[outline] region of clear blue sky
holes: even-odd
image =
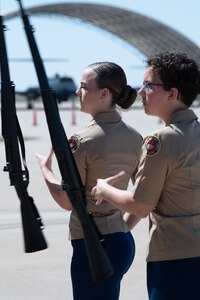
[[[57,63],[45,63],[45,67],[48,77],[52,77],[56,73],[73,77],[76,83],[78,84],[83,70],[87,65],[95,61],[108,60],[113,61],[121,65],[124,69],[127,75],[128,83],[132,85],[140,85],[143,79],[143,70],[134,70],[133,65],[142,65],[144,58],[138,51],[126,43],[115,37],[111,41],[111,35],[84,23],[76,22],[69,18],[37,17],[31,17],[31,23],[35,29],[35,36],[42,58],[64,58],[69,60],[67,62]],[[24,8],[45,4],[64,2],[93,3],[104,4],[124,8],[145,15],[161,22],[171,27],[189,38],[198,45],[200,45],[200,23],[199,19],[200,9],[200,0],[168,0],[164,1],[158,0],[98,0],[100,1],[90,0],[69,1],[63,0],[59,1],[53,0],[22,0]],[[8,51],[9,58],[24,58],[31,57],[26,38],[24,32],[22,23],[20,19],[14,19],[6,22],[8,29],[6,32],[6,40]],[[22,90],[30,86],[37,85],[37,79],[34,67],[32,63],[18,63],[10,62],[10,66],[11,80],[13,80],[16,86],[16,90]],[[2,12],[18,9],[18,2],[15,0],[0,0],[0,8]]]

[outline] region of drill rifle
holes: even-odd
[[[44,67],[33,33],[33,29],[29,21],[28,15],[26,15],[20,0],[17,0],[19,3],[23,24],[35,67],[39,83],[48,127],[52,145],[57,161],[62,179],[62,187],[66,192],[74,209],[77,214],[83,230],[85,246],[89,264],[94,281],[99,281],[105,279],[113,274],[113,270],[104,248],[103,245],[103,240],[99,233],[90,213],[87,211],[85,190],[74,158],[69,145],[67,137],[60,118],[56,98],[54,91],[50,88]]]

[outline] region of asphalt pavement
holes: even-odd
[[[13,186],[10,186],[8,175],[6,172],[0,171],[0,177],[1,187],[0,196],[0,300],[72,300],[72,293],[70,277],[70,265],[72,249],[68,237],[68,229],[69,213],[61,209],[52,199],[43,180],[34,152],[45,154],[49,151],[51,145],[44,112],[39,106],[34,110],[25,110],[22,104],[17,111],[23,134],[25,139],[27,163],[30,175],[30,181],[28,189],[30,196],[32,196],[45,225],[43,232],[48,245],[48,249],[32,253],[25,253],[20,211],[20,203]],[[136,247],[136,253],[134,261],[131,267],[123,279],[121,286],[121,291],[120,300],[147,300],[146,281],[146,266],[145,259],[148,236],[148,220],[146,219],[140,222],[132,232],[135,239]],[[72,112],[70,104],[61,104],[60,111],[62,121],[68,137],[72,134],[84,128],[90,120],[90,116],[79,112],[78,110]],[[123,119],[139,131],[145,136],[149,132],[154,129],[163,126],[156,118],[145,116],[142,109],[135,109],[128,112],[122,112]],[[2,171],[5,164],[5,155],[4,144],[1,140],[0,145],[0,167]],[[55,159],[53,165],[55,171],[60,177]],[[200,110],[198,107],[195,112],[200,115]]]

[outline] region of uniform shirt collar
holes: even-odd
[[[114,111],[104,112],[98,113],[88,125],[87,127],[94,126],[92,125],[98,124],[111,123],[115,123],[121,120],[121,116],[119,114],[116,110],[112,110]]]
[[[195,120],[195,119],[197,120],[198,118],[194,112],[192,111],[194,110],[189,109],[185,109],[183,110],[179,110],[173,113],[170,119],[166,124],[166,126],[170,124],[171,124],[184,121],[191,120]]]

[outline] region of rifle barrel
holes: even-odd
[[[35,67],[41,91],[41,94],[52,144],[56,157],[62,178],[63,186],[69,197],[74,209],[78,215],[84,234],[84,240],[93,279],[97,281],[107,278],[113,274],[113,270],[102,243],[102,239],[99,235],[89,214],[85,206],[86,200],[85,190],[81,180],[75,160],[72,154],[64,128],[61,121],[54,92],[50,88],[45,70],[33,33],[32,25],[31,27],[28,17],[25,13],[20,0],[17,0],[20,5],[21,15],[30,49]]]
[[[29,253],[42,250],[47,248],[47,244],[41,230],[42,225],[40,217],[32,197],[30,197],[27,191],[28,179],[28,169],[22,171],[22,167],[20,153],[18,139],[19,129],[20,131],[20,137],[23,138],[17,117],[15,103],[14,89],[13,82],[10,81],[9,67],[4,33],[5,27],[3,24],[2,16],[0,16],[0,51],[1,79],[1,101],[2,131],[2,135],[4,139],[6,156],[6,165],[3,170],[9,172],[10,183],[14,186],[21,203],[21,210],[22,224],[24,236],[25,252]]]

